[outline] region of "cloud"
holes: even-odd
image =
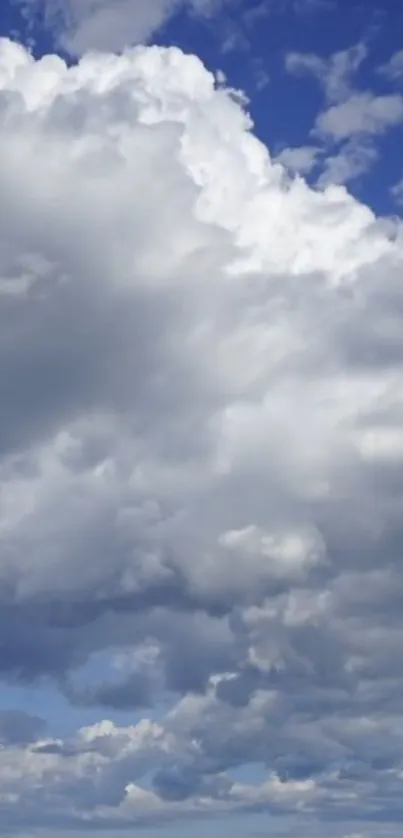
[[[175,767],[171,757],[182,747],[175,734],[160,725],[144,721],[125,728],[105,721],[97,725],[80,729],[73,741],[43,740],[18,752],[10,748],[0,753],[3,801],[10,799],[24,786],[24,804],[13,812],[6,811],[8,829],[17,830],[26,825],[47,822],[51,827],[53,818],[46,805],[47,799],[57,800],[59,809],[65,814],[67,828],[84,828],[90,823],[99,830],[126,828],[130,825],[157,824],[167,818],[209,817],[209,810],[216,805],[223,815],[268,805],[280,813],[304,800],[312,801],[316,794],[315,783],[305,781],[286,784],[270,777],[258,787],[234,782],[223,773],[218,777],[191,768],[185,755]],[[155,777],[155,789],[145,789],[136,780],[157,757],[161,766]],[[69,802],[73,798],[75,805],[69,818]]]
[[[265,90],[270,83],[270,77],[267,71],[264,66],[264,62],[261,58],[256,58],[252,60],[252,67],[254,79],[254,83],[255,87],[258,92]]]
[[[397,204],[401,204],[403,201],[403,178],[402,178],[392,187],[391,192],[391,193]]]
[[[25,745],[34,741],[45,731],[46,725],[45,721],[38,717],[16,710],[2,710],[0,713],[0,741],[3,747],[6,746]]]
[[[403,98],[398,94],[381,95],[377,96],[369,92],[356,93],[340,104],[332,106],[317,117],[315,128],[315,133],[327,135],[338,141],[355,135],[369,134],[380,135],[403,121]]]
[[[41,685],[46,678],[77,703],[93,707],[94,723],[71,734],[47,735],[39,721],[22,719],[17,738],[7,716],[0,751],[1,830],[22,835],[33,830],[108,829],[246,812],[262,812],[291,826],[297,811],[303,838],[324,830],[338,838],[373,819],[395,838],[401,824],[401,700],[403,427],[402,230],[399,220],[379,219],[338,185],[316,190],[289,174],[255,137],[240,96],[218,84],[197,59],[176,49],[134,48],[122,55],[90,54],[69,68],[54,55],[37,62],[17,44],[1,40],[0,178],[0,500],[0,671],[4,683]],[[98,717],[142,705],[147,718],[133,725]],[[381,124],[386,112],[370,108],[364,124]],[[250,766],[261,773],[258,781],[248,780]]]
[[[286,147],[278,154],[276,160],[292,172],[303,174],[309,174],[318,164],[322,150],[317,146],[302,146],[300,147]]]
[[[328,57],[324,58],[313,53],[290,52],[285,55],[285,66],[288,73],[298,76],[312,75],[323,88],[327,100],[331,103],[342,101],[350,95],[353,89],[351,85],[352,79],[367,56],[368,50],[364,43],[360,42],[348,49],[336,52]]]
[[[287,71],[294,76],[313,76],[322,88],[327,106],[317,115],[311,136],[322,143],[322,148],[306,146],[300,152],[308,156],[301,162],[309,168],[298,169],[302,173],[311,171],[318,163],[322,162],[322,171],[317,182],[320,187],[330,184],[345,184],[368,172],[378,157],[378,152],[371,137],[380,135],[401,122],[403,114],[402,106],[403,101],[399,95],[378,96],[370,91],[361,91],[354,87],[353,80],[369,52],[365,43],[360,42],[349,49],[335,53],[325,58],[314,54],[293,52],[286,55],[285,61]],[[295,155],[298,164],[298,149],[290,151]],[[288,165],[286,156],[283,162]]]
[[[107,681],[103,683],[80,689],[68,687],[64,692],[73,704],[90,707],[101,706],[118,710],[132,710],[136,708],[150,707],[152,700],[151,685],[145,674],[140,673],[134,673],[121,682]]]
[[[392,81],[400,81],[403,77],[403,49],[398,51],[393,54],[388,62],[379,68],[379,72],[387,78]]]
[[[368,172],[378,157],[378,153],[376,149],[366,137],[365,140],[361,139],[346,140],[335,154],[326,158],[325,164],[317,184],[322,187],[333,184],[345,184],[355,179]]]
[[[41,17],[49,29],[55,33],[61,46],[69,53],[80,56],[88,50],[105,50],[120,51],[129,45],[146,42],[166,21],[169,17],[184,8],[202,16],[209,16],[222,0],[149,0],[145,2],[141,0],[18,0],[24,9],[26,17],[33,22],[37,16]]]

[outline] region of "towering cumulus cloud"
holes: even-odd
[[[380,220],[339,186],[313,192],[300,178],[291,179],[256,138],[237,95],[218,86],[199,60],[176,49],[136,48],[120,56],[90,53],[70,69],[54,55],[37,62],[20,47],[4,39],[0,51],[0,668],[4,684],[55,683],[72,704],[93,713],[93,724],[57,738],[47,734],[40,719],[8,711],[0,725],[0,829],[25,835],[30,828],[110,827],[237,812],[264,811],[284,819],[299,813],[298,836],[327,835],[362,834],[360,823],[375,818],[381,835],[395,836],[402,817],[402,687],[403,572],[402,559],[403,441],[403,242],[400,222]],[[120,710],[143,714],[139,723],[119,722]]]

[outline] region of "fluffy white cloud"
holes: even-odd
[[[402,232],[400,223],[379,219],[337,185],[318,192],[287,173],[254,136],[238,96],[216,84],[199,60],[174,49],[136,48],[120,56],[91,54],[69,69],[54,55],[37,62],[18,45],[2,40],[0,67],[0,402],[0,668],[3,681],[25,683],[51,677],[73,702],[122,709],[156,703],[161,720],[125,726],[103,720],[69,738],[44,737],[42,721],[28,716],[16,738],[14,716],[1,719],[0,798],[2,831],[126,825],[223,812],[301,813],[300,835],[312,835],[312,818],[324,820],[338,838],[375,813],[397,833],[401,819],[401,646],[402,612],[401,528],[403,436]],[[255,785],[235,776],[248,765],[260,766],[264,779]]]

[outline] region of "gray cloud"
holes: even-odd
[[[22,711],[12,710],[4,710],[0,711],[0,740],[5,746],[25,745],[36,740],[45,731],[46,725],[44,720],[36,716],[31,715]]]
[[[383,65],[379,68],[379,72],[387,78],[392,81],[400,81],[403,77],[403,50],[399,50],[392,55],[387,63]]]
[[[402,623],[401,524],[403,439],[402,234],[400,222],[377,218],[334,183],[319,191],[293,180],[255,138],[241,104],[195,59],[176,50],[136,49],[122,56],[91,55],[69,69],[56,57],[35,63],[19,46],[1,43],[3,65],[0,146],[0,394],[0,671],[4,683],[39,683],[46,676],[78,705],[93,709],[95,723],[72,734],[48,737],[40,722],[5,715],[0,777],[3,831],[119,828],[220,814],[265,813],[290,825],[297,810],[306,835],[313,819],[338,838],[372,818],[395,838],[401,817],[401,633]],[[96,718],[150,706],[149,717],[131,725]]]
[[[152,704],[152,686],[144,673],[134,673],[124,680],[114,683],[110,681],[97,685],[92,685],[86,688],[68,688],[65,692],[72,703],[88,707],[100,706],[117,710],[130,710],[148,707]]]

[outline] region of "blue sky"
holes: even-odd
[[[398,838],[402,824],[403,730],[401,643],[403,624],[402,526],[403,475],[403,226],[403,7],[395,0],[253,0],[5,0],[0,12],[0,836],[137,835],[259,836],[294,838]]]

